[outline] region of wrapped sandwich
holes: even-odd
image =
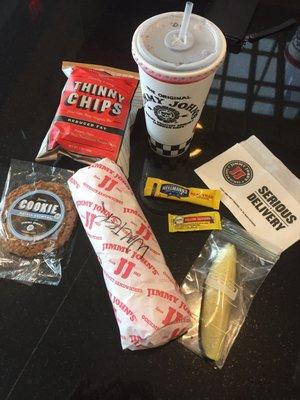
[[[177,284],[167,266],[158,243],[121,169],[112,160],[104,159],[80,170],[69,179],[69,185],[74,202],[84,227],[103,269],[104,278],[120,330],[122,348],[134,350],[159,346],[183,334],[190,327],[190,312]]]

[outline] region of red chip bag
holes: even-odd
[[[142,106],[139,88],[139,80],[133,77],[112,75],[102,70],[73,66],[61,96],[60,103],[53,121],[37,156],[36,161],[51,160],[56,159],[59,154],[64,154],[84,163],[89,164],[106,157],[118,163],[122,168],[125,175],[129,175],[130,129],[135,119],[137,109]]]

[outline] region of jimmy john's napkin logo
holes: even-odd
[[[34,190],[16,198],[8,210],[7,221],[7,225],[10,232],[18,239],[28,241],[36,241],[44,239],[54,233],[61,225],[63,221],[65,213],[65,209],[64,204],[60,197],[54,193],[46,190]]]
[[[183,197],[188,197],[189,193],[189,190],[180,186],[173,184],[162,184],[161,187],[160,191],[165,194],[169,196],[172,196],[180,198]]]
[[[251,181],[253,177],[253,171],[249,164],[243,161],[239,160],[233,160],[225,164],[222,171],[223,176],[226,181],[231,184],[235,186],[240,186],[245,185]]]
[[[167,106],[162,106],[158,105],[153,108],[153,111],[156,116],[159,120],[167,123],[171,123],[176,121],[179,117],[179,115],[180,115],[178,111],[172,108]]]

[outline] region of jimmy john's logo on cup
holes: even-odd
[[[253,177],[253,171],[249,164],[243,161],[239,160],[233,160],[225,164],[222,171],[223,176],[226,181],[231,184],[235,186],[240,186],[245,185],[251,181]]]
[[[143,97],[145,113],[151,120],[154,124],[163,128],[174,129],[180,129],[194,122],[195,124],[197,116],[199,116],[200,110],[198,106],[193,102],[192,97],[186,94],[179,96],[168,95],[159,90],[155,90],[146,85],[144,89]]]
[[[153,109],[154,113],[159,120],[163,122],[170,123],[176,122],[180,115],[178,111],[170,107],[166,106],[164,106],[156,105]]]

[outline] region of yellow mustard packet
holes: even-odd
[[[197,213],[181,215],[168,214],[168,224],[170,233],[179,232],[199,231],[208,230],[218,230],[222,229],[220,216],[219,212],[214,211],[210,212]]]
[[[171,182],[165,181],[161,179],[152,177],[148,177],[145,184],[144,193],[145,196],[157,197],[172,200],[191,203],[200,205],[218,210],[219,208],[221,196],[221,190],[206,189],[190,187],[185,187]]]

